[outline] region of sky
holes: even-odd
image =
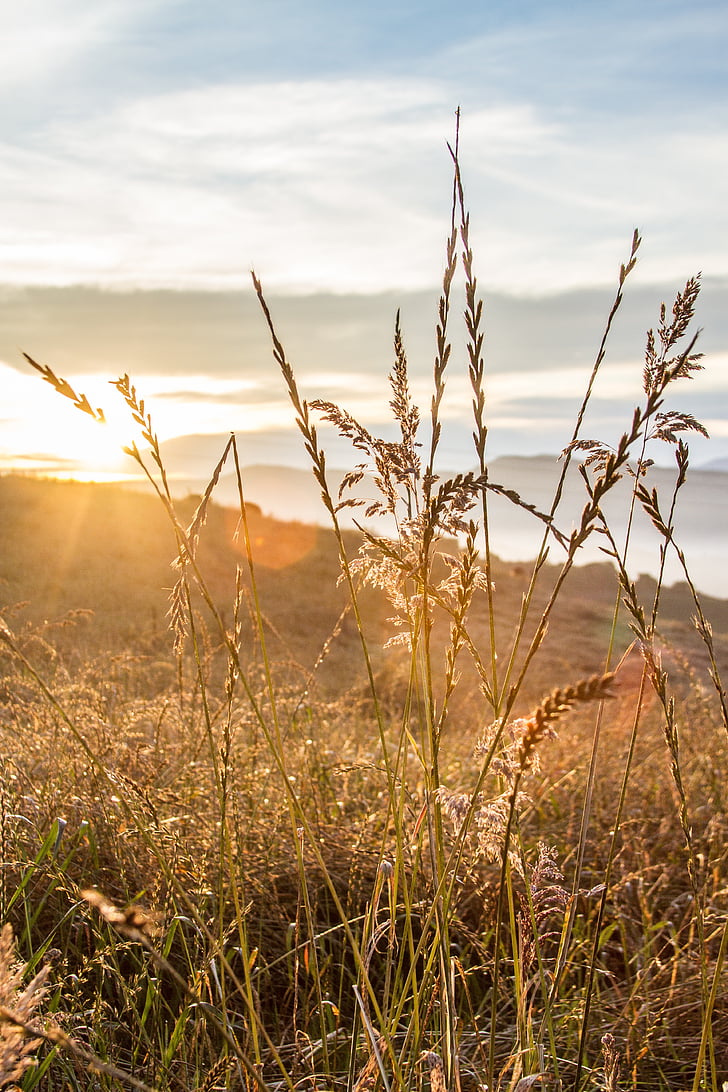
[[[639,399],[645,333],[689,277],[701,271],[704,285],[697,311],[706,371],[678,391],[679,405],[705,422],[712,438],[692,444],[697,464],[728,456],[728,7],[720,0],[578,3],[520,0],[443,3],[318,0],[27,0],[4,11],[0,176],[0,385],[0,468],[102,477],[131,469],[118,453],[136,436],[109,381],[129,372],[163,442],[189,435],[190,466],[209,473],[218,439],[235,429],[246,461],[303,465],[304,457],[249,276],[256,269],[304,395],[340,401],[372,430],[387,434],[394,317],[399,307],[414,390],[425,415],[429,407],[436,309],[450,219],[455,111],[461,109],[460,154],[478,280],[484,300],[490,455],[556,453],[568,441],[635,226],[644,237],[584,429],[614,442]],[[458,295],[442,454],[448,470],[472,466],[460,299]],[[110,425],[103,430],[62,401],[24,362],[21,350],[48,365],[105,410]],[[351,463],[350,452],[324,429],[335,466]]]

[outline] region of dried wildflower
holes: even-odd
[[[366,509],[367,517],[383,514],[415,516],[418,505],[416,485],[421,475],[421,462],[418,452],[417,434],[420,421],[419,412],[412,400],[409,385],[407,361],[403,343],[398,311],[396,319],[394,340],[395,360],[389,379],[392,392],[390,407],[400,427],[401,442],[393,443],[375,437],[348,412],[332,402],[316,399],[310,403],[311,407],[321,413],[324,420],[334,425],[342,436],[366,456],[366,461],[358,464],[342,481],[339,491],[339,503],[336,509],[362,505],[362,500],[349,498],[342,500],[343,494],[369,474],[382,499],[371,502]]]
[[[38,363],[26,353],[22,352],[25,359],[59,394],[73,402],[74,406],[103,425],[106,420],[103,410],[99,407],[95,408],[91,406],[85,394],[77,394],[68,381],[56,375],[48,365],[42,365]]]
[[[643,387],[647,400],[644,411],[636,410],[631,434],[623,436],[617,451],[601,441],[582,439],[572,441],[562,454],[567,455],[574,451],[585,451],[589,453],[582,466],[591,468],[603,476],[609,477],[641,430],[645,428],[645,439],[654,439],[673,444],[678,444],[677,433],[693,430],[704,436],[708,435],[704,426],[689,413],[673,411],[658,411],[667,387],[676,379],[692,377],[693,373],[702,369],[700,362],[702,354],[692,352],[697,335],[692,340],[685,351],[672,354],[678,342],[683,338],[694,315],[695,306],[700,289],[700,275],[687,281],[684,291],[677,294],[672,310],[672,320],[668,322],[665,304],[661,305],[657,338],[653,329],[648,330],[643,373]],[[653,460],[642,459],[635,474],[641,478]],[[625,469],[633,474],[625,463]]]
[[[689,377],[703,366],[698,363],[702,355],[691,352],[695,338],[685,353],[669,357],[676,345],[685,335],[693,316],[700,288],[700,274],[687,280],[684,292],[678,292],[672,309],[672,320],[668,321],[665,303],[661,305],[657,339],[652,329],[648,332],[643,377],[643,388],[648,395],[664,388],[672,379]]]
[[[214,1092],[225,1087],[225,1078],[233,1063],[229,1056],[224,1056],[219,1058],[211,1067],[200,1084],[199,1084],[195,1092]]]
[[[523,802],[522,794],[517,793],[514,801],[513,791],[509,790],[481,805],[475,813],[475,823],[477,830],[477,839],[478,849],[489,861],[496,861],[501,858],[508,828],[508,819],[512,809],[517,807]],[[522,865],[519,855],[509,848],[508,856],[511,867],[517,874],[522,874]]]
[[[25,988],[21,989],[25,968],[17,961],[12,927],[6,923],[0,932],[0,1089],[19,1082],[26,1070],[35,1064],[33,1053],[42,1041],[42,1029],[38,1028],[39,1036],[35,1038],[27,1029],[33,1027],[33,1018],[47,991],[45,983],[50,970],[49,966],[44,966]]]
[[[543,842],[538,843],[538,858],[531,874],[531,893],[537,927],[542,927],[555,913],[564,912],[570,896],[563,886],[563,874],[556,860],[556,849]]]
[[[587,680],[582,680],[575,686],[571,686],[564,689],[558,688],[552,692],[526,721],[526,727],[519,750],[519,767],[523,770],[528,769],[532,763],[534,749],[541,740],[551,735],[550,723],[562,717],[574,704],[606,699],[612,696],[611,687],[614,680],[614,672],[600,676],[596,675]]]
[[[513,802],[512,791],[507,791],[494,798],[478,804],[473,813],[474,835],[474,845],[476,856],[481,855],[490,861],[497,861],[502,855],[508,824],[508,818]],[[473,798],[465,793],[459,793],[442,786],[438,789],[437,796],[443,811],[453,824],[456,834],[460,832],[473,805]],[[520,874],[522,870],[521,861],[516,853],[510,851],[509,858],[512,868]],[[524,799],[523,794],[517,793],[516,804],[520,806]]]
[[[460,831],[470,809],[472,800],[471,796],[465,793],[458,793],[441,786],[437,791],[437,796],[443,811],[453,824],[456,834]]]
[[[537,746],[543,739],[555,736],[553,722],[560,718],[575,704],[611,697],[612,673],[583,680],[574,686],[553,690],[529,718],[521,718],[503,725],[502,719],[496,720],[485,730],[475,747],[475,755],[489,764],[489,771],[502,779],[508,787],[495,797],[478,804],[474,816],[478,852],[493,862],[502,857],[508,836],[510,816],[522,807],[525,796],[519,789],[524,776],[537,770]],[[472,798],[443,788],[438,793],[443,809],[459,831],[472,805]],[[537,892],[542,885],[545,891],[550,879],[556,899],[556,882],[563,878],[544,851],[539,860],[538,872],[534,880]],[[522,859],[508,846],[508,857],[512,870],[523,876]]]
[[[691,414],[678,411],[665,411],[655,415],[655,425],[649,435],[649,439],[658,439],[668,443],[674,444],[678,443],[677,433],[681,432],[694,431],[709,439],[708,430]]]
[[[525,772],[520,763],[520,754],[523,741],[529,730],[530,721],[526,718],[518,718],[504,724],[500,718],[493,722],[483,731],[474,748],[474,756],[482,761],[489,757],[489,772],[511,784]],[[528,770],[532,773],[538,772],[539,764],[537,752],[533,752]],[[555,738],[557,733],[549,726],[544,731],[542,738]],[[499,749],[494,751],[493,744],[497,740]]]
[[[399,309],[396,316],[394,341],[395,361],[389,379],[393,394],[390,404],[393,414],[400,426],[402,441],[401,445],[402,451],[408,455],[409,469],[414,477],[420,477],[421,463],[417,450],[417,436],[420,420],[419,410],[412,400],[409,385],[407,360],[402,339]]]
[[[494,744],[502,738],[507,729],[504,725],[502,718],[498,718],[485,727],[478,738],[473,749],[473,753],[476,759],[485,760],[493,749]]]
[[[448,534],[467,533],[469,527],[463,518],[474,504],[478,497],[487,486],[487,478],[484,474],[479,476],[472,473],[458,474],[442,483],[430,503],[425,519],[430,535],[438,527]]]

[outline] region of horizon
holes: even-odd
[[[728,600],[728,572],[725,565],[725,544],[728,533],[728,510],[725,505],[728,460],[722,466],[702,470],[693,464],[674,511],[675,538],[686,557],[693,582],[701,594]],[[321,500],[321,489],[309,468],[245,462],[245,449],[239,451],[242,487],[246,502],[258,506],[264,515],[283,521],[332,529],[330,517]],[[685,582],[685,572],[671,550],[664,563],[659,548],[661,540],[640,505],[630,517],[629,476],[625,476],[604,508],[612,531],[618,538],[625,535],[630,524],[628,565],[629,573],[663,579],[666,586]],[[488,493],[490,549],[503,560],[516,564],[533,562],[543,531],[543,524],[498,494]],[[198,444],[161,445],[172,496],[181,500],[200,499],[209,485],[211,464],[217,463],[229,438],[196,437]],[[550,510],[560,466],[557,456],[545,454],[536,456],[501,456],[488,463],[495,480],[544,512]],[[555,524],[566,535],[578,524],[586,496],[576,465],[571,463]],[[23,471],[20,476],[31,482],[119,488],[151,495],[150,481],[138,475],[127,480],[81,479],[77,473],[59,477]],[[218,506],[235,510],[239,505],[239,487],[231,461],[223,467],[211,499]],[[664,501],[675,490],[675,467],[652,467],[647,480]],[[601,535],[594,535],[579,551],[577,566],[610,561],[603,555]],[[327,462],[327,479],[333,497],[348,468]],[[344,510],[338,515],[343,527],[354,528],[362,519],[362,508]],[[371,500],[376,492],[369,477],[353,490],[352,497]],[[380,519],[372,529],[378,534],[397,533],[391,521]],[[552,543],[550,560],[558,562],[561,547]],[[10,477],[13,472],[0,472],[0,478]]]

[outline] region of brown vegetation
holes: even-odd
[[[728,705],[720,677],[726,654],[726,606],[700,600],[673,534],[672,513],[689,471],[684,433],[703,428],[688,414],[664,408],[674,381],[700,369],[688,332],[700,284],[691,279],[648,337],[641,404],[615,448],[581,438],[580,426],[640,239],[635,235],[563,467],[583,453],[584,509],[574,529],[558,528],[559,487],[546,513],[488,477],[482,319],[456,154],[453,215],[438,315],[428,442],[421,446],[419,410],[411,402],[403,337],[397,321],[390,384],[400,442],[380,441],[341,407],[303,399],[258,281],[254,284],[332,531],[278,523],[242,501],[245,484],[232,437],[202,497],[174,503],[149,411],[126,375],[115,382],[147,447],[129,449],[157,492],[156,499],[109,488],[0,479],[3,615],[0,624],[0,910],[14,931],[23,966],[19,968],[8,929],[1,935],[0,1082],[54,1090],[131,1087],[177,1092],[223,1089],[365,1091],[527,1089],[718,1089],[728,1068],[726,829]],[[451,297],[458,259],[463,269],[468,373],[473,389],[475,471],[442,480],[437,471],[438,440],[450,355]],[[601,503],[621,477],[632,474],[632,496],[655,524],[657,550],[675,550],[686,572],[680,590],[629,577],[629,546],[615,543]],[[510,567],[490,551],[488,499],[497,492],[534,519],[534,564]],[[351,440],[358,460],[337,497],[329,490],[317,414]],[[675,454],[675,490],[666,499],[650,489],[648,449],[665,442]],[[358,534],[343,531],[338,516],[363,474],[377,492]],[[212,504],[227,459],[234,465],[242,502],[235,514]],[[592,534],[600,534],[611,564],[577,568],[580,548]],[[89,405],[46,365],[29,362],[82,413]]]

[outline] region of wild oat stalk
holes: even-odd
[[[354,571],[348,557],[336,505],[331,495],[326,477],[326,461],[323,449],[319,446],[316,428],[311,419],[308,402],[300,396],[294,373],[278,336],[259,280],[253,272],[252,279],[272,340],[274,358],[282,373],[295,414],[296,424],[304,440],[304,447],[311,460],[313,474],[320,488],[322,500],[329,514],[336,539],[343,575],[348,590],[368,678],[388,785],[388,803],[394,822],[397,845],[396,860],[401,863],[405,859],[402,805],[397,787],[395,768],[391,760],[384,719],[378,696],[371,656],[365,635]],[[377,998],[372,989],[364,959],[345,912],[333,880],[322,857],[318,841],[288,782],[285,789],[295,804],[296,819],[305,831],[329,889],[354,956],[360,979],[380,1026],[379,1031],[387,1042],[390,1060],[398,1080],[403,1080],[392,1042],[390,1029],[384,1026],[384,1020]],[[359,432],[356,423],[351,419],[352,432],[366,445],[368,438]]]
[[[633,234],[631,250],[628,260],[620,265],[617,292],[606,322],[585,394],[579,409],[571,441],[563,453],[561,469],[549,514],[549,528],[544,533],[532,570],[528,588],[523,597],[518,623],[511,646],[503,679],[503,692],[508,693],[510,708],[525,675],[522,671],[515,685],[509,685],[514,674],[518,654],[522,645],[526,624],[531,612],[534,595],[538,580],[548,556],[549,531],[552,527],[560,504],[573,451],[577,442],[585,414],[599,373],[605,359],[607,345],[612,326],[623,299],[623,291],[626,280],[635,267],[641,239],[636,228]],[[524,665],[525,670],[540,645],[540,625],[527,653]],[[575,555],[571,547],[567,545],[567,557],[562,568],[567,571],[573,563]],[[556,602],[556,596],[552,595],[541,622],[547,624],[548,616]],[[606,670],[610,667],[607,661]]]
[[[167,511],[178,542],[177,563],[183,572],[173,600],[172,615],[179,625],[179,638],[183,638],[182,621],[185,614],[194,642],[197,674],[219,799],[221,787],[218,759],[212,740],[212,722],[207,697],[207,686],[197,638],[189,582],[192,577],[212,616],[268,746],[270,755],[280,774],[292,826],[299,823],[303,827],[328,887],[373,1007],[381,1017],[356,940],[333,880],[322,857],[320,846],[289,775],[275,715],[273,727],[267,722],[249,679],[242,666],[234,639],[228,632],[197,562],[196,553],[197,538],[204,521],[210,496],[232,444],[231,438],[188,530],[178,520],[172,499],[157,437],[144,401],[140,399],[127,375],[113,384],[126,401],[161,474],[161,487],[154,479],[135,444],[125,450],[137,460]],[[317,476],[334,518],[336,513],[326,486],[324,453],[317,446],[315,427],[311,426],[306,403],[299,400],[295,380],[276,337],[276,350],[293,399],[300,412],[297,421],[306,438],[307,450],[314,455]],[[108,773],[61,704],[38,673],[18,648],[10,631],[0,627],[0,638],[29,672],[68,726],[94,765],[107,778]],[[220,959],[241,998],[247,1005],[247,1012],[280,1070],[286,1083],[291,1083],[275,1044],[271,1041],[251,993],[239,980],[229,962],[221,952]],[[172,885],[214,950],[218,944],[187,893],[172,872],[160,849],[142,825],[141,833]],[[346,570],[346,554],[340,530],[338,538],[343,564]],[[242,1064],[250,1064],[236,1043],[235,1052]],[[375,700],[376,694],[370,664],[370,679]],[[394,1069],[399,1068],[393,1053],[391,1058]],[[362,635],[362,645],[368,658],[368,651]],[[361,620],[355,607],[355,616],[360,627]],[[395,793],[390,791],[389,800],[395,801]],[[350,589],[356,599],[353,579]],[[379,715],[384,747],[383,724]]]
[[[554,735],[553,726],[576,705],[605,700],[613,695],[614,674],[606,673],[551,692],[529,716],[510,726],[512,742],[497,764],[493,759],[493,750],[506,732],[507,725],[496,722],[478,745],[478,750],[487,756],[488,768],[502,778],[507,786],[506,791],[495,799],[481,800],[482,782],[480,778],[474,795],[454,794],[443,788],[440,792],[441,801],[463,838],[467,833],[469,824],[473,824],[478,832],[478,849],[489,857],[499,857],[501,866],[494,926],[493,958],[488,1075],[489,1087],[494,1079],[498,1006],[500,1002],[500,968],[506,897],[511,898],[511,870],[523,873],[521,858],[511,848],[512,835],[521,799],[520,785],[534,764],[539,744],[546,738]],[[521,976],[515,932],[512,937],[514,973]],[[538,922],[538,907],[532,897],[532,910]]]
[[[453,154],[456,193],[460,217],[460,234],[462,249],[462,258],[465,274],[465,293],[466,299],[465,320],[467,332],[468,371],[473,397],[472,405],[474,424],[473,440],[478,458],[479,475],[487,482],[488,474],[485,455],[488,429],[485,418],[484,362],[483,355],[484,336],[481,329],[483,303],[478,294],[477,282],[473,267],[473,255],[469,240],[470,217],[466,211],[457,147]],[[490,647],[490,672],[489,689],[494,699],[494,716],[500,715],[500,693],[498,673],[495,624],[494,587],[491,575],[492,571],[487,495],[484,489],[481,496],[482,508],[482,531],[484,539],[485,569],[487,584],[488,616]]]
[[[442,290],[438,303],[438,317],[436,327],[436,351],[434,360],[433,379],[434,388],[430,408],[430,423],[431,427],[429,455],[423,481],[423,492],[425,503],[429,503],[432,487],[438,479],[436,471],[436,458],[441,432],[440,410],[445,389],[445,377],[451,354],[451,345],[448,338],[448,327],[450,314],[452,286],[457,267],[457,247],[458,231],[456,223],[457,205],[457,181],[454,177],[450,222],[450,232],[447,240],[445,268],[443,273]],[[457,113],[455,148],[455,158],[459,149],[459,130],[460,114],[459,109]]]

